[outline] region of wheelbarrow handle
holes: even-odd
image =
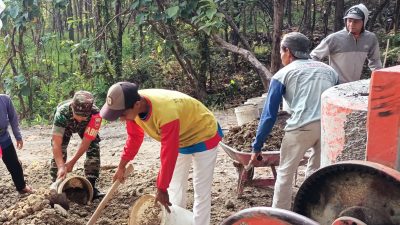
[[[254,163],[253,161],[249,161],[248,165],[245,165],[244,168],[247,172],[248,171],[252,169],[253,167],[254,169]],[[256,161],[262,161],[263,159],[263,158],[261,154],[259,154],[256,159],[258,160]]]

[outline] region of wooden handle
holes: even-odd
[[[100,212],[105,208],[106,204],[118,187],[121,184],[119,180],[116,180],[112,185],[111,187],[100,203],[92,216],[88,222],[87,225],[93,225],[97,220],[100,215]],[[126,169],[124,176],[125,178],[133,171],[133,167],[131,163]]]

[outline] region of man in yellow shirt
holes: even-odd
[[[194,190],[193,225],[210,225],[211,193],[212,180],[217,154],[217,146],[223,135],[215,117],[201,102],[185,94],[175,91],[159,89],[150,89],[138,90],[137,84],[126,82],[119,82],[110,87],[105,104],[100,111],[102,118],[111,121],[119,118],[126,121],[126,127],[128,135],[118,168],[113,178],[123,181],[126,164],[135,157],[142,143],[145,132],[154,139],[161,142],[161,149],[160,153],[161,167],[158,174],[156,200],[166,207],[167,211],[172,203],[186,209],[186,200],[187,182],[190,168],[193,160],[193,184]]]

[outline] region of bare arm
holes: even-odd
[[[62,149],[62,136],[54,135],[52,137],[53,152],[53,156],[58,168],[57,177],[62,179],[65,178],[67,173],[65,163],[63,158]]]
[[[53,152],[53,156],[57,165],[58,169],[59,168],[66,165],[63,159],[62,148],[62,137],[57,135],[53,135],[52,138]]]
[[[113,182],[117,180],[121,181],[119,182],[124,182],[125,178],[124,176],[126,168],[126,164],[127,165],[129,161],[125,160],[121,158],[120,162],[118,166],[118,168],[113,177]]]
[[[83,137],[82,141],[77,151],[74,156],[73,156],[71,160],[69,160],[66,164],[67,170],[68,172],[72,171],[73,168],[75,164],[79,159],[88,149],[92,141],[85,137]]]

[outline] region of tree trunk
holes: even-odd
[[[326,3],[324,12],[323,13],[323,21],[324,25],[323,29],[324,33],[324,36],[327,36],[329,28],[328,29],[329,23],[329,17],[331,13],[332,0],[328,0]]]
[[[161,23],[157,23],[149,22],[152,24],[159,36],[165,40],[169,41],[173,44],[170,48],[175,57],[183,70],[187,76],[195,91],[194,93],[196,98],[200,100],[204,100],[206,98],[207,94],[205,87],[205,82],[204,84],[200,83],[199,77],[203,75],[199,75],[193,67],[193,64],[191,59],[186,52],[182,44],[179,40],[175,27],[169,24]],[[163,10],[164,8],[161,2],[157,1],[159,9]]]
[[[30,90],[28,96],[28,109],[26,112],[25,116],[30,120],[32,119],[33,105],[33,89],[31,81],[31,78],[29,74],[25,59],[25,48],[24,43],[23,41],[25,32],[24,27],[23,27],[19,29],[18,50],[17,52],[18,54],[21,66],[21,72],[25,77],[27,82],[27,86]]]
[[[334,31],[338,31],[342,29],[343,29],[344,25],[343,16],[344,18],[344,0],[336,0],[335,9],[335,16]]]
[[[93,5],[94,9],[94,13],[95,23],[94,22],[96,36],[101,32],[102,24],[102,19],[101,14],[102,4],[100,0],[94,0],[94,4]],[[102,45],[102,43],[104,36],[102,33],[101,35],[95,42],[95,49],[98,53],[101,49]]]
[[[74,21],[74,25],[78,19],[78,6],[76,2],[77,1],[79,0],[71,0],[73,12],[73,17],[72,17]],[[79,27],[79,23],[77,27],[76,25],[77,31],[76,29],[77,33],[76,31],[77,38],[77,42],[80,42],[81,39],[80,34]]]
[[[232,30],[232,32],[235,32],[238,36],[240,41],[246,50],[252,54],[253,55],[254,55],[251,51],[250,45],[247,40],[245,36],[240,33],[239,29],[236,25],[231,17],[224,11],[220,9],[220,10],[225,16],[225,18],[227,22]],[[264,87],[267,91],[269,85],[269,81],[266,75],[264,74],[266,74],[265,70],[267,70],[270,75],[270,72],[264,67],[266,69],[258,69],[256,65],[255,67],[257,72],[260,77]],[[233,51],[228,48],[223,47],[223,48],[228,50],[231,52],[242,55],[240,52]],[[227,41],[226,40],[223,44],[219,44],[222,46],[226,46]],[[216,40],[215,37],[214,40]],[[245,57],[246,59],[248,58],[246,57]]]
[[[87,2],[86,0],[84,4],[85,12],[86,12],[85,15],[85,20],[86,22],[85,24],[86,36],[84,37],[89,38],[90,30],[90,22],[89,18],[91,14],[91,2],[89,2],[89,0],[87,0]]]
[[[73,10],[72,6],[73,0],[71,0],[67,7],[66,11],[67,17],[68,18],[73,18]],[[68,33],[69,39],[70,40],[74,41],[75,40],[74,35],[74,29],[72,24],[68,24],[70,25],[67,25],[68,29]]]
[[[78,2],[77,8],[79,17],[79,29],[80,35],[82,39],[85,37],[84,31],[83,20],[83,1],[81,0],[77,0]]]
[[[271,59],[271,72],[273,73],[277,72],[280,68],[281,67],[280,50],[280,43],[282,34],[283,20],[284,0],[274,0],[274,27],[272,44]]]
[[[285,14],[287,18],[287,22],[290,28],[292,25],[292,1],[290,0],[286,0],[286,7]]]
[[[261,78],[263,85],[265,88],[265,90],[268,90],[269,82],[273,75],[254,55],[251,51],[241,48],[240,48],[225,41],[217,35],[213,34],[212,37],[215,43],[219,45],[220,47],[229,51],[232,52],[239,54],[251,64],[254,66]]]
[[[395,34],[396,34],[399,28],[400,22],[400,0],[397,0],[396,3],[394,14],[394,30]]]
[[[209,39],[207,35],[203,32],[199,32],[199,35],[196,35],[199,39],[198,49],[200,52],[201,57],[200,62],[198,77],[199,83],[202,89],[206,90],[207,76],[209,72],[210,58]],[[212,82],[210,79],[210,84],[212,84]]]
[[[316,4],[315,0],[312,0],[312,7],[313,5],[312,9],[313,7],[312,19],[311,32],[310,36],[312,37],[315,29],[316,15]]]
[[[371,19],[368,23],[368,26],[367,30],[372,31],[373,31],[373,28],[376,20],[378,16],[379,15],[380,15],[385,6],[389,3],[390,3],[390,0],[385,0],[375,11]]]
[[[302,23],[300,25],[300,30],[303,34],[308,35],[310,35],[311,31],[311,11],[312,13],[311,6],[311,0],[305,0]]]
[[[122,47],[123,28],[123,24],[120,16],[116,16],[117,33],[117,37],[115,42],[114,43],[114,58],[115,56],[114,63],[114,69],[116,73],[116,77],[118,78],[122,77],[122,51],[123,45]],[[121,12],[121,0],[116,0],[115,3],[115,15],[119,15]]]
[[[231,65],[229,66],[230,70],[229,72],[232,73],[236,73],[237,69],[238,55],[236,54],[232,54],[231,61]],[[230,35],[230,43],[237,46],[239,43],[239,37],[238,33],[233,30],[231,30]],[[234,2],[234,7],[233,7],[236,12],[233,17],[234,18],[238,18],[240,15],[241,10],[238,9],[240,9],[240,5],[235,1]],[[236,21],[234,21],[235,24],[238,28],[239,30],[240,24],[240,19]]]

